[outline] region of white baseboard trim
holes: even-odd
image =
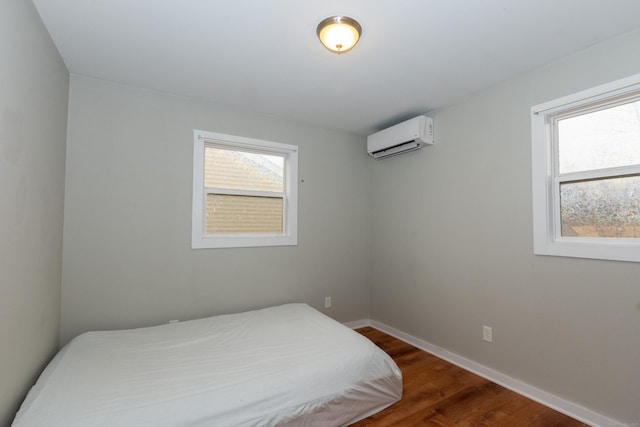
[[[377,329],[429,353],[513,391],[589,425],[596,427],[632,427],[618,421],[611,419],[584,407],[556,396],[499,372],[466,358],[446,350],[377,321],[364,319],[345,323],[349,327],[354,329],[369,326]]]
[[[362,319],[364,320],[359,320],[348,322],[344,322],[343,324],[348,327],[352,329],[356,329],[366,327],[372,326],[370,321],[367,318],[366,320]]]

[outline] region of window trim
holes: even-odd
[[[192,220],[192,249],[279,246],[290,246],[297,245],[297,195],[298,173],[298,146],[264,140],[198,130],[194,130],[193,175]],[[205,195],[206,189],[204,185],[204,148],[207,143],[229,148],[259,152],[269,154],[284,155],[284,165],[285,185],[283,201],[283,234],[264,233],[211,235],[205,234]],[[242,190],[242,195],[251,191]]]
[[[559,192],[556,188],[560,179],[556,173],[557,167],[557,140],[554,130],[553,121],[577,111],[584,113],[591,109],[602,109],[603,106],[614,105],[624,99],[640,96],[640,74],[602,85],[531,107],[532,174],[533,228],[534,254],[624,261],[640,262],[640,239],[630,238],[596,238],[560,236],[560,225]],[[637,171],[639,166],[631,166],[576,173],[575,176],[599,175],[606,173]],[[562,178],[563,182],[569,173]]]

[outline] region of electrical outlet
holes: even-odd
[[[492,342],[492,328],[488,326],[483,326],[483,340],[490,343]]]
[[[331,308],[332,304],[331,297],[325,297],[325,308]]]

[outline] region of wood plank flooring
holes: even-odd
[[[586,427],[586,425],[452,364],[423,351],[373,328],[367,327],[356,330],[367,337],[392,357],[400,368],[403,375],[403,396],[401,400],[383,411],[352,425],[358,427],[411,426],[460,426],[477,427],[481,426],[512,427]]]

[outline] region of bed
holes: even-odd
[[[347,425],[374,414],[400,399],[402,391],[401,373],[391,358],[367,339],[305,304],[288,304],[260,310],[130,330],[90,332],[77,336],[55,356],[30,391],[14,419],[13,427],[164,426],[337,426]]]

